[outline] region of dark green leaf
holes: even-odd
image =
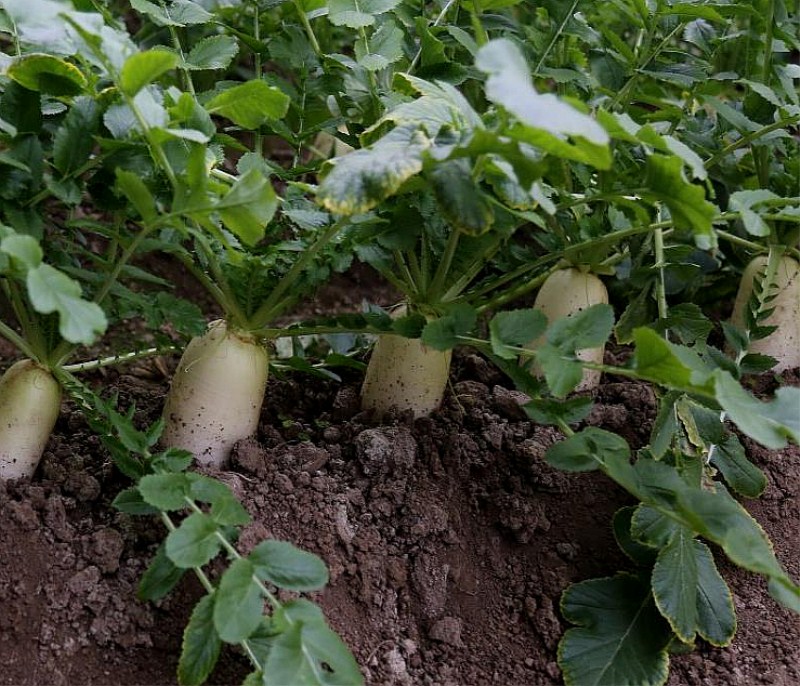
[[[711,457],[711,462],[720,472],[732,489],[743,496],[751,498],[759,497],[767,487],[767,479],[765,474],[751,462],[747,458],[744,448],[735,435],[729,434],[722,443],[718,444]]]
[[[216,556],[220,548],[220,542],[217,536],[218,526],[210,517],[201,513],[195,513],[188,516],[175,531],[170,532],[166,540],[166,552],[171,561],[177,566],[183,568],[200,567]]]
[[[564,351],[550,344],[543,344],[536,351],[536,364],[541,369],[551,393],[558,398],[562,398],[575,389],[583,377],[583,367],[580,362],[576,361],[573,353]]]
[[[157,215],[157,211],[154,198],[138,174],[119,168],[115,169],[117,187],[131,203],[146,223],[150,222],[155,219]]]
[[[619,435],[593,427],[589,427],[551,446],[546,452],[545,459],[552,466],[559,469],[572,472],[590,471],[600,468],[609,457],[626,458],[630,456],[630,448],[624,439]]]
[[[260,589],[254,577],[255,571],[254,565],[248,559],[236,559],[221,578],[215,599],[213,615],[214,625],[220,638],[228,643],[239,643],[253,633],[260,623],[263,615],[263,601]]]
[[[61,97],[75,96],[80,94],[87,88],[87,82],[85,77],[75,65],[55,56],[46,54],[29,54],[17,59],[8,67],[7,75],[22,86],[30,90]]]
[[[494,220],[494,213],[491,206],[484,196],[479,186],[473,177],[470,162],[465,159],[458,159],[437,164],[428,175],[443,216],[454,228],[470,235],[481,235],[490,229]]]
[[[535,423],[542,424],[561,425],[561,422],[571,424],[579,422],[586,418],[593,406],[593,400],[589,397],[575,397],[565,400],[560,400],[545,398],[537,398],[530,401],[523,406],[526,413]]]
[[[137,593],[138,599],[153,601],[161,599],[169,593],[183,576],[185,569],[177,568],[166,555],[165,544],[162,543],[140,581]]]
[[[278,204],[277,196],[270,182],[259,171],[252,169],[239,178],[229,191],[215,206],[224,224],[247,245],[253,245],[263,238],[266,227],[276,212]]]
[[[465,336],[473,332],[477,319],[477,312],[467,304],[462,303],[451,308],[446,315],[428,323],[422,333],[422,343],[434,349],[442,351],[452,349],[459,341],[459,336]]]
[[[159,509],[149,504],[143,499],[138,487],[132,486],[120,492],[115,498],[112,505],[121,512],[132,515],[150,515],[159,513]]]
[[[637,509],[633,505],[619,509],[613,516],[613,530],[616,541],[623,552],[635,563],[642,566],[652,566],[656,558],[656,551],[651,547],[644,545],[632,536],[632,519]]]
[[[184,632],[181,655],[178,667],[178,679],[180,686],[199,686],[204,683],[213,670],[219,656],[222,643],[215,629],[213,619],[213,613],[215,605],[215,598],[213,593],[203,597],[195,607]]]
[[[100,122],[100,109],[97,103],[89,97],[81,97],[75,99],[64,120],[55,135],[53,151],[53,164],[63,176],[77,169],[88,160],[95,144],[94,135],[98,130]]]
[[[572,352],[583,349],[598,347],[605,344],[613,329],[614,323],[614,316],[612,306],[604,304],[597,304],[570,315],[551,324],[547,331],[547,339],[549,343],[561,350]]]

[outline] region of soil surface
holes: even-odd
[[[564,474],[547,466],[542,455],[561,434],[527,420],[506,380],[478,356],[465,351],[455,356],[451,387],[441,410],[429,419],[392,416],[379,423],[359,409],[357,371],[340,384],[295,376],[271,379],[257,436],[236,447],[229,472],[214,472],[231,486],[254,518],[238,542],[243,553],[268,536],[290,541],[321,556],[330,567],[331,584],[314,598],[354,652],[368,683],[405,685],[560,684],[555,650],[566,625],[558,610],[560,594],[570,583],[630,568],[613,539],[609,520],[616,509],[631,502],[626,494],[600,474]],[[202,589],[188,575],[175,592],[157,604],[137,601],[136,584],[165,533],[158,520],[118,514],[109,504],[128,481],[116,470],[74,406],[67,401],[35,479],[0,485],[0,685],[174,684],[182,631]],[[732,587],[739,623],[737,638],[727,650],[700,644],[693,654],[672,658],[670,686],[686,684],[800,684],[800,618],[776,605],[762,581],[719,560],[721,570]],[[779,558],[796,580],[800,577],[800,449],[768,452],[746,441],[750,457],[769,475],[769,486],[763,497],[746,505],[772,538]],[[646,442],[657,399],[649,386],[607,377],[595,394],[597,404],[586,422],[622,434],[635,448]],[[168,381],[149,367],[109,371],[95,381],[119,391],[122,408],[135,402],[142,424],[158,418]],[[238,684],[249,670],[241,654],[226,648],[212,684]],[[798,385],[797,372],[786,380]]]

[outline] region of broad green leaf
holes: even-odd
[[[142,600],[156,601],[166,596],[179,582],[186,570],[175,566],[166,554],[165,545],[162,544],[142,576],[137,591],[137,597]]]
[[[423,153],[432,143],[415,125],[404,125],[396,128],[369,148],[361,149],[326,163],[327,172],[317,191],[317,200],[330,212],[346,215],[360,214],[366,212],[397,191],[403,183],[421,171]]]
[[[182,473],[172,474],[153,474],[144,476],[139,482],[139,489],[144,501],[160,510],[169,511],[180,510],[188,507],[187,497],[191,483],[187,475]]]
[[[632,534],[632,520],[637,508],[633,506],[628,506],[620,509],[615,513],[612,522],[614,537],[621,550],[637,565],[650,567],[654,564],[656,557],[656,552],[653,548],[643,544],[634,538]]]
[[[226,69],[238,53],[239,47],[235,37],[224,35],[218,35],[204,38],[193,46],[185,59],[185,67],[191,70],[209,70]]]
[[[105,331],[107,324],[104,312],[97,304],[82,299],[80,285],[68,276],[47,264],[41,264],[35,268],[27,271],[26,283],[29,297],[35,310],[44,314],[59,312],[59,333],[67,341],[74,343],[92,344],[97,335]]]
[[[423,344],[437,350],[443,351],[451,349],[459,343],[459,336],[465,336],[473,332],[477,319],[477,312],[467,304],[462,303],[453,307],[443,316],[428,323],[424,329],[421,337]]]
[[[263,238],[267,226],[277,210],[278,202],[277,196],[270,182],[259,171],[252,169],[239,178],[224,197],[216,204],[215,208],[226,227],[248,245],[253,245]]]
[[[239,643],[253,633],[260,623],[263,615],[263,601],[261,591],[254,577],[255,571],[254,565],[248,559],[237,559],[230,565],[221,578],[215,598],[213,615],[214,625],[220,638],[229,643]]]
[[[206,103],[205,108],[210,113],[222,116],[230,120],[239,126],[248,129],[256,129],[268,121],[280,119],[285,116],[291,99],[280,90],[260,80],[252,80],[245,83],[227,89]]]
[[[448,161],[435,165],[428,176],[443,216],[454,228],[470,235],[479,235],[489,231],[494,220],[494,213],[492,207],[482,192],[480,187],[473,177],[470,163],[466,158]]]
[[[347,26],[351,28],[359,28],[371,26],[376,22],[376,16],[390,11],[399,5],[402,0],[328,0],[328,17],[331,23],[338,26]]]
[[[619,435],[593,427],[589,427],[551,446],[546,452],[545,459],[551,466],[565,471],[574,472],[590,471],[600,468],[608,459],[619,458],[627,459],[630,455],[630,449],[626,441]]]
[[[369,71],[377,71],[385,68],[403,58],[404,54],[403,50],[404,32],[392,21],[386,21],[380,27],[369,39],[368,42],[361,40],[356,43],[355,48],[357,60],[360,65]]]
[[[218,526],[210,517],[201,513],[193,513],[184,520],[179,527],[170,533],[166,540],[166,552],[171,561],[177,566],[183,568],[200,567],[216,556],[220,548],[220,542],[217,536]]]
[[[686,643],[692,643],[695,637],[697,621],[698,571],[694,548],[695,541],[692,536],[684,527],[680,527],[669,542],[659,553],[652,575],[652,588],[655,601],[662,615],[669,621],[670,625],[680,640]]]
[[[586,418],[594,405],[591,397],[575,397],[564,400],[560,400],[548,398],[536,398],[525,404],[523,408],[528,416],[535,422],[539,424],[560,425],[562,421],[567,424],[571,424],[579,422]]]
[[[777,198],[778,196],[772,192],[764,189],[759,190],[749,190],[739,191],[732,194],[729,199],[729,209],[732,211],[739,211],[741,216],[742,222],[747,232],[752,235],[762,237],[770,235],[770,228],[757,211],[752,208],[760,203]]]
[[[215,594],[211,593],[203,597],[195,607],[184,632],[182,649],[178,667],[178,681],[181,686],[199,686],[205,683],[217,662],[222,644],[214,626],[213,615],[215,604]]]
[[[191,497],[202,502],[209,503],[213,505],[220,500],[226,500],[235,496],[227,485],[217,479],[191,472],[186,475],[191,481],[190,493]]]
[[[169,26],[180,27],[201,24],[208,24],[214,22],[214,16],[204,9],[201,5],[190,0],[173,0],[159,5],[148,0],[131,0],[131,8],[147,16],[156,26]]]
[[[178,54],[158,49],[153,49],[145,52],[136,53],[126,60],[121,70],[118,84],[121,91],[131,97],[136,95],[140,90],[166,72],[176,67],[179,61]]]
[[[498,312],[489,323],[490,340],[493,353],[505,359],[515,359],[520,353],[509,349],[509,346],[516,347],[523,346],[536,339],[543,333],[547,325],[546,316],[539,310],[527,309]]]
[[[694,548],[698,574],[697,593],[697,633],[714,646],[727,646],[734,637],[736,630],[736,619],[732,596],[730,590],[717,569],[711,550],[702,542],[694,540]]]
[[[523,129],[511,130],[512,135],[518,136],[530,143],[564,156],[578,155],[581,160],[602,168],[610,167],[609,137],[605,129],[592,118],[552,94],[539,94],[533,86],[530,70],[523,55],[513,42],[507,39],[496,39],[483,46],[476,56],[476,67],[488,75],[485,87],[486,96],[490,101],[500,105],[513,114],[528,131]],[[584,151],[580,142],[570,145],[564,140],[567,136],[583,140],[589,147]],[[536,131],[543,132],[548,136],[537,135]]]
[[[711,457],[711,462],[720,472],[732,489],[741,495],[751,498],[758,498],[766,488],[768,482],[766,476],[758,467],[748,460],[744,448],[735,435],[729,434],[721,444],[716,445]]]
[[[547,331],[547,341],[562,350],[573,352],[577,350],[597,347],[605,344],[613,330],[614,322],[613,308],[606,304],[596,304],[552,323]]]
[[[583,366],[575,358],[574,352],[565,351],[547,342],[536,349],[535,359],[544,376],[551,393],[558,398],[562,398],[574,390],[583,378]]]
[[[112,505],[121,512],[132,515],[146,515],[159,514],[159,509],[150,505],[145,502],[136,486],[133,486],[121,491],[112,502]]]
[[[69,97],[81,94],[87,87],[87,80],[79,69],[73,64],[55,56],[46,54],[29,54],[15,60],[7,69],[7,76],[27,89],[59,97]]]
[[[328,570],[320,558],[285,541],[268,540],[257,545],[247,558],[253,565],[257,576],[264,581],[271,583],[280,588],[301,592],[319,590],[328,583]]]
[[[693,350],[670,343],[650,328],[637,328],[633,333],[635,345],[634,363],[633,367],[641,378],[677,390],[690,390],[694,389],[711,392],[713,388],[710,370]]]
[[[768,588],[771,596],[784,607],[791,610],[796,613],[800,614],[800,588],[783,579],[777,578],[770,581]]]
[[[564,616],[568,621],[581,626],[567,630],[559,645],[558,657],[566,686],[616,686],[620,684],[635,684],[639,686],[659,686],[667,681],[668,661],[667,646],[671,637],[671,631],[656,609],[648,585],[632,575],[619,574],[611,578],[596,579],[573,585],[562,595],[561,608]]]
[[[717,212],[715,206],[705,199],[704,188],[689,182],[684,178],[682,161],[679,157],[654,154],[647,158],[645,178],[646,196],[664,203],[668,208],[676,227],[691,231],[699,248],[708,249],[715,247],[716,239],[712,226],[712,221]]]
[[[231,493],[229,497],[216,499],[213,504],[210,513],[211,518],[221,525],[234,526],[242,526],[247,524],[251,521],[251,517],[240,501]]]
[[[286,629],[272,640],[267,658],[263,666],[265,675],[269,675],[271,683],[298,686],[360,686],[364,681],[357,664],[340,637],[328,627],[319,609],[308,601],[302,599],[285,604],[283,611],[290,622]]]
[[[0,251],[20,262],[27,269],[33,269],[37,267],[41,264],[43,257],[43,252],[37,240],[31,236],[16,234],[12,234],[0,240]]]
[[[89,97],[79,97],[74,100],[61,125],[55,134],[53,146],[53,163],[55,167],[64,176],[77,169],[89,159],[95,144],[94,136],[98,131],[101,118],[100,108],[97,102]]]
[[[143,219],[145,223],[149,223],[157,217],[157,211],[155,200],[139,175],[118,167],[115,171],[117,187],[131,203]]]
[[[631,521],[631,534],[635,540],[652,548],[663,548],[676,536],[680,525],[663,513],[651,507],[641,504],[636,509]]]
[[[773,400],[768,402],[759,401],[742,388],[727,371],[717,370],[714,374],[716,399],[727,413],[729,417],[744,433],[770,449],[779,449],[786,445],[787,438],[800,445],[800,388],[782,387],[777,391]]]

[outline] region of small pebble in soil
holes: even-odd
[[[430,638],[435,641],[459,648],[465,647],[462,638],[462,620],[457,617],[444,617],[433,624],[430,630]]]

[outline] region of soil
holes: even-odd
[[[528,422],[506,380],[478,356],[467,352],[455,355],[451,386],[442,409],[429,419],[390,416],[380,423],[358,409],[358,373],[352,372],[341,384],[296,376],[271,379],[257,436],[236,446],[229,471],[213,472],[231,486],[254,518],[238,542],[244,553],[265,537],[288,540],[323,557],[331,572],[331,584],[314,598],[354,652],[368,683],[401,685],[560,684],[556,643],[567,627],[558,610],[559,595],[571,583],[630,567],[614,542],[609,522],[615,510],[631,502],[626,494],[600,474],[562,474],[544,463],[543,452],[561,436],[556,430]],[[157,520],[119,514],[109,504],[129,483],[115,468],[75,407],[67,401],[35,479],[0,485],[0,684],[105,685],[174,684],[183,627],[203,589],[188,575],[172,595],[156,604],[136,600],[136,585],[165,532]],[[782,609],[769,597],[764,582],[719,560],[720,567],[733,591],[740,629],[732,646],[723,650],[700,644],[694,653],[672,658],[671,684],[800,684],[800,617]],[[750,457],[769,475],[769,486],[762,498],[745,504],[773,539],[778,557],[795,579],[800,578],[800,451],[796,446],[772,453],[746,441]],[[608,377],[595,393],[597,404],[586,422],[621,434],[636,447],[645,443],[657,404],[648,385]],[[168,380],[133,368],[106,372],[100,382],[118,391],[123,408],[135,403],[142,424],[158,418]],[[235,649],[227,649],[210,683],[237,684],[248,672],[248,663]],[[785,379],[798,385],[797,371]]]

